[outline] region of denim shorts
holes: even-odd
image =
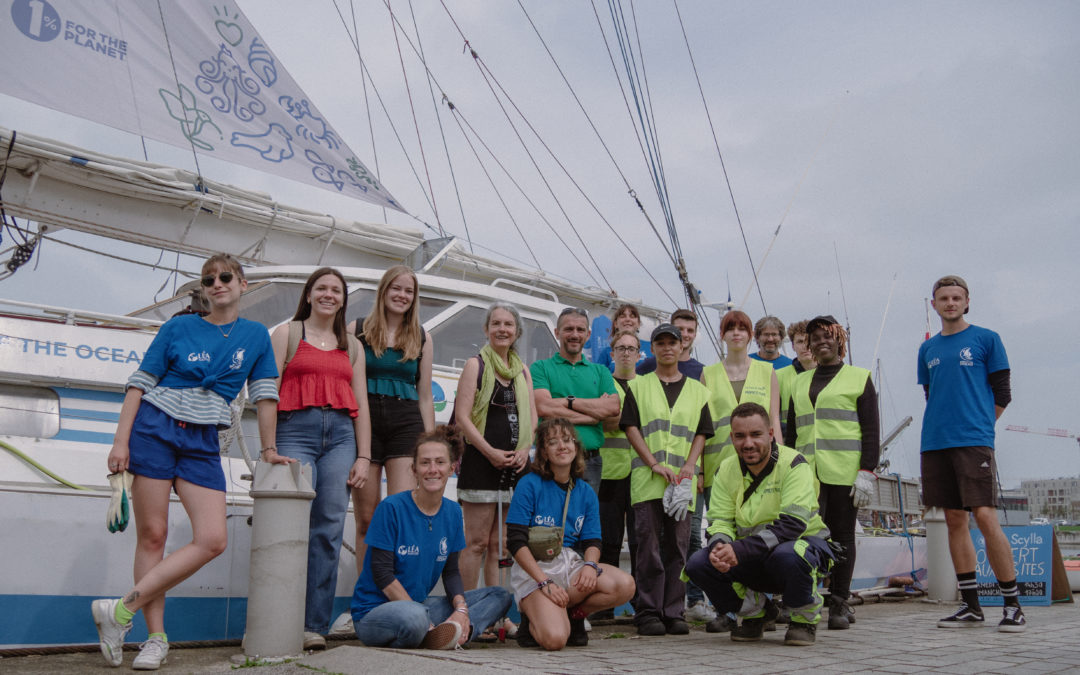
[[[224,492],[227,486],[221,464],[217,425],[196,424],[177,420],[144,400],[140,405],[133,423],[129,443],[130,453],[129,470],[136,475],[162,480],[172,480],[179,478],[199,486]]]

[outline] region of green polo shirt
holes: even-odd
[[[610,371],[605,366],[590,362],[584,356],[576,363],[571,363],[557,353],[551,358],[534,362],[530,368],[534,389],[538,390],[543,389],[548,391],[552,398],[561,398],[571,395],[583,399],[600,398],[604,393],[616,395],[615,383]],[[602,423],[591,425],[574,425],[586,450],[598,450],[604,443]]]

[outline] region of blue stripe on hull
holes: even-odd
[[[67,429],[62,429],[51,439],[56,440],[95,443],[111,445],[114,439],[114,434],[110,433]]]
[[[78,420],[101,421],[117,423],[119,419],[119,412],[108,412],[65,407],[61,406],[60,413],[62,418],[68,418]]]
[[[122,403],[125,395],[124,393],[86,389],[81,389],[62,387],[52,387],[53,391],[63,398]]]
[[[0,595],[0,646],[97,643],[98,639],[90,610],[93,597],[48,595]],[[247,598],[167,597],[165,615],[166,631],[171,641],[241,639],[243,635],[246,623]],[[141,613],[137,613],[133,623],[133,628],[126,638],[127,642],[141,642],[147,638],[147,630]],[[351,597],[337,597],[334,604],[333,619],[349,609]]]

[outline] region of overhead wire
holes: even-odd
[[[428,75],[424,78],[427,83],[446,158],[451,180],[466,236],[466,240],[470,248],[470,252],[474,252],[472,238],[470,233],[462,199],[442,122],[438,104],[432,84],[433,78]],[[416,19],[412,0],[409,0],[409,8],[421,61],[424,65],[425,74],[427,74],[426,60],[420,35],[419,25]],[[441,92],[445,98],[445,92]]]
[[[372,153],[376,176],[380,176],[381,172],[374,131],[370,105],[368,97],[366,72],[361,68],[361,81],[365,113],[368,126],[369,136],[371,141]],[[358,37],[358,28],[356,19],[355,0],[350,0],[350,10],[352,22],[352,33],[350,34],[347,26],[345,26],[346,32],[355,48],[359,50]],[[388,217],[385,204],[380,206],[383,216],[383,221],[386,222]]]
[[[768,314],[764,299],[745,231],[737,205],[730,179],[719,144],[715,127],[703,88],[700,76],[678,4],[678,0],[672,0],[691,64],[698,90],[702,101],[711,135],[721,167],[725,182],[744,246],[750,265],[754,284],[758,291],[764,314]]]

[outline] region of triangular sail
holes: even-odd
[[[393,209],[404,210],[354,154],[283,67],[234,2],[218,0],[186,0],[182,3],[124,0],[10,0],[10,12],[0,12],[0,92],[176,146],[304,182]]]

